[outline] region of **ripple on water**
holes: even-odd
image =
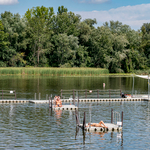
[[[76,130],[75,119],[74,111],[52,111],[52,114],[47,104],[36,105],[34,104],[14,104],[0,105],[0,125],[1,133],[0,144],[0,148],[10,149],[14,148],[15,149],[92,149],[90,148],[97,149],[98,146],[101,149],[137,149],[150,147],[149,138],[150,140],[150,114],[149,105],[144,102],[125,102],[121,104],[120,102],[111,103],[107,102],[101,103],[80,103],[81,108],[79,108],[80,120],[82,124],[83,119],[83,115],[86,111],[86,122],[90,122],[90,115],[91,117],[91,122],[98,122],[102,120],[109,123],[111,120],[111,109],[115,110],[113,111],[124,112],[123,128],[123,132],[106,132],[108,133],[96,132],[91,133],[85,132],[85,133],[80,129]]]

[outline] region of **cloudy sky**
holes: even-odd
[[[76,14],[80,14],[83,20],[84,19],[89,18],[93,19],[96,18],[97,22],[97,26],[102,26],[107,20],[108,22],[111,20],[115,21],[119,21],[130,26],[132,29],[136,30],[140,29],[144,22],[145,23],[150,23],[150,1],[148,0],[0,0],[0,13],[2,13],[6,11],[9,11],[13,13],[18,13],[22,16],[23,16],[29,7],[30,10],[33,6],[34,7],[38,6],[53,7],[56,14],[57,12],[58,7],[63,5],[65,7],[70,11],[74,12]]]

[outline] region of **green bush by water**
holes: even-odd
[[[34,68],[26,68],[20,67],[22,68],[16,68],[9,67],[5,68],[0,68],[0,74],[3,75],[43,75],[60,76],[98,76],[104,74],[109,74],[109,73],[108,69],[94,68],[47,68],[49,67],[45,68],[38,68],[40,67]]]

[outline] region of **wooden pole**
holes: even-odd
[[[36,92],[34,96],[35,98],[36,101]]]
[[[75,99],[74,88],[73,91],[73,103],[75,106]]]
[[[78,108],[79,106],[79,93],[78,95]]]
[[[62,88],[61,90],[61,100],[62,98]]]
[[[85,127],[86,118],[85,120],[85,112],[84,112],[83,125],[83,131]]]
[[[16,99],[16,93],[14,89],[15,97],[15,101]]]
[[[111,109],[111,123],[113,123],[113,109]]]
[[[123,110],[122,112],[122,128],[123,126]]]
[[[149,74],[148,76],[148,101],[149,99]]]
[[[52,107],[52,94],[51,96],[51,109]]]
[[[78,117],[77,111],[75,109],[76,119],[76,125],[80,125],[80,123]]]
[[[87,88],[85,91],[85,98],[87,98]]]
[[[49,98],[49,107],[51,107],[50,104],[50,95]]]
[[[132,97],[133,99],[134,87],[134,75],[132,73],[133,78],[133,82],[132,91]]]
[[[120,95],[122,99],[122,93],[120,88]]]
[[[99,98],[99,90],[97,90],[97,98]]]

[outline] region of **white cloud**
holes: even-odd
[[[105,3],[111,0],[79,0],[80,3],[96,3],[94,4],[101,3]]]
[[[18,3],[18,0],[0,0],[0,5],[9,5]]]
[[[142,28],[140,27],[144,24],[142,23],[150,23],[150,4],[140,4],[142,5],[129,6],[125,6],[114,9],[111,9],[107,11],[97,11],[95,10],[91,12],[83,12],[85,11],[79,12],[75,12],[76,14],[80,14],[83,20],[84,19],[90,18],[92,19],[96,18],[97,21],[99,26],[103,25],[106,21],[109,22],[111,20],[115,21],[119,21],[130,26],[131,28],[136,30]]]

